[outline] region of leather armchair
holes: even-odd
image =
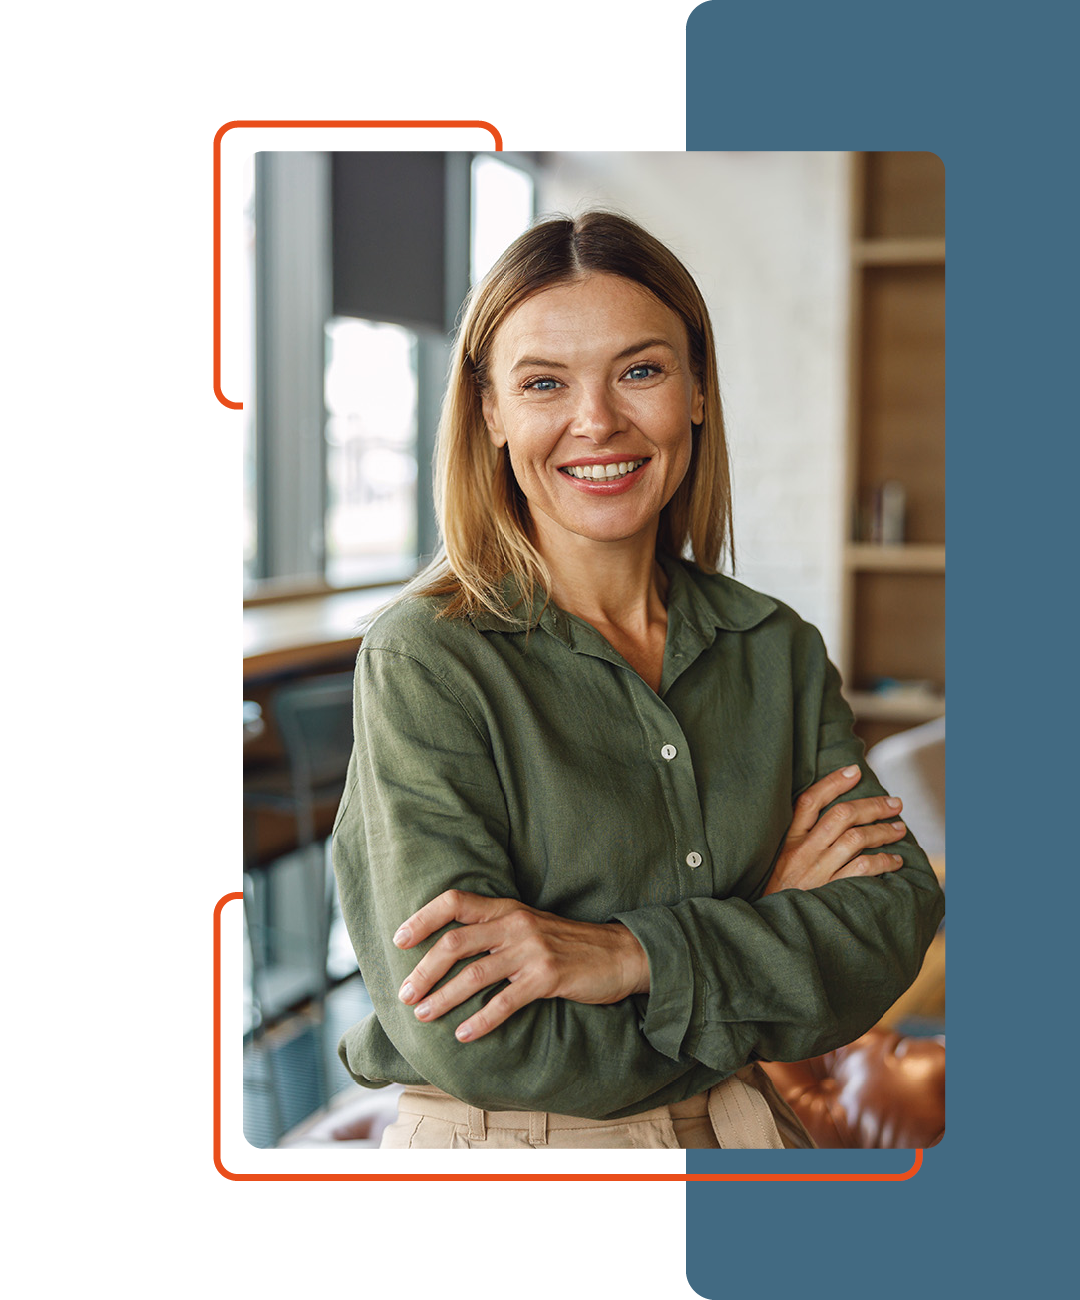
[[[926,1148],[935,1145],[944,1134],[945,1073],[945,1038],[908,1038],[879,1025],[850,1044],[822,1056],[795,1063],[762,1063],[770,1078],[821,1148],[902,1149]]]

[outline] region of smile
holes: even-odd
[[[562,467],[560,472],[575,478],[596,482],[609,482],[621,480],[645,464],[644,458],[611,463],[602,465],[596,464],[569,466]]]

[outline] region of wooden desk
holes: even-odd
[[[260,734],[247,738],[244,748],[245,773],[276,770],[284,776],[288,772],[284,751],[273,713],[273,694],[286,678],[350,670],[361,642],[357,625],[400,591],[400,584],[364,590],[325,593],[248,606],[243,615],[245,700],[260,704],[264,726]],[[266,864],[296,848],[296,822],[292,816],[260,809],[245,821],[245,834],[258,844],[257,860]],[[316,835],[329,836],[335,808],[322,806],[316,809]]]
[[[360,644],[358,624],[400,590],[399,584],[358,591],[346,591],[295,598],[246,608],[243,617],[244,683],[310,667],[317,668],[355,656]]]

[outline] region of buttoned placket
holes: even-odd
[[[661,683],[661,695],[654,697],[666,712],[663,723],[670,734],[660,753],[669,766],[676,812],[680,853],[685,848],[681,866],[694,876],[694,889],[711,893],[714,883],[714,868],[706,836],[701,804],[689,746],[676,717],[663,698],[678,679],[712,643],[716,629],[705,632],[676,609],[669,611],[670,620]]]
[[[573,617],[550,605],[541,618],[539,624],[575,652],[606,660],[630,676],[630,693],[640,726],[647,757],[662,788],[674,840],[671,869],[689,877],[688,888],[694,893],[710,895],[714,886],[713,871],[689,743],[675,714],[597,630],[584,621]],[[690,622],[679,618],[678,624],[670,629],[665,654],[661,692],[665,692],[695,661],[712,639]]]
[[[712,871],[700,801],[689,743],[677,719],[665,702],[639,678],[633,685],[632,694],[650,759],[657,772],[674,833],[674,854],[673,869],[692,877],[691,891],[710,892]]]

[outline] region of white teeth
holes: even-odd
[[[564,467],[564,471],[575,478],[593,481],[608,481],[622,477],[638,468],[644,463],[644,458],[627,462],[620,462],[603,465],[591,465]]]

